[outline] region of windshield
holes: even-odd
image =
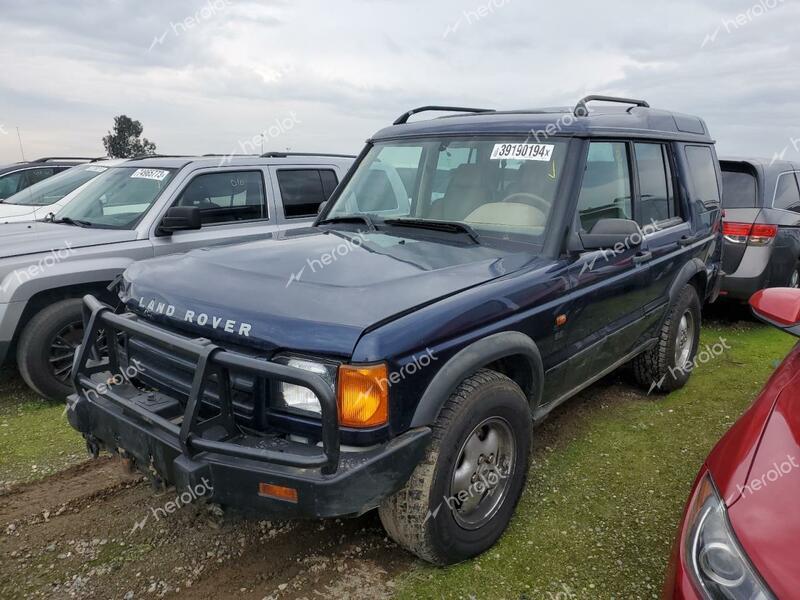
[[[101,174],[76,194],[74,198],[56,214],[55,220],[69,219],[86,225],[107,228],[132,229],[147,212],[169,183],[174,175],[174,169],[166,169],[114,167]]]
[[[88,166],[74,167],[38,183],[9,197],[2,202],[6,204],[32,206],[45,206],[53,204],[108,169],[98,165]]]
[[[438,137],[414,141],[378,143],[369,151],[327,215],[326,220],[366,215],[378,225],[387,218],[456,222],[464,224],[480,234],[507,238],[512,236],[539,243],[543,237],[555,198],[568,144],[565,140],[549,140],[544,143],[533,143],[521,138],[444,138]]]

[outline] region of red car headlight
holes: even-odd
[[[730,525],[725,506],[710,475],[706,474],[697,486],[687,514],[687,535],[685,539],[684,556],[687,569],[705,598],[716,600],[774,600],[774,596],[753,567],[740,545]]]

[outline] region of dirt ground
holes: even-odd
[[[272,523],[224,513],[217,507],[198,500],[168,514],[151,512],[176,499],[174,490],[155,493],[150,484],[140,476],[128,473],[120,460],[106,457],[78,465],[45,479],[13,488],[0,497],[0,597],[5,599],[38,597],[57,598],[170,598],[174,597],[263,599],[340,598],[389,598],[393,592],[393,578],[410,567],[413,560],[386,538],[375,513],[351,520],[303,521]]]

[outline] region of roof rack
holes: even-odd
[[[218,153],[207,153],[202,155],[202,157],[247,157],[260,156],[256,153],[247,154],[245,153],[228,153],[224,154]]]
[[[33,160],[30,162],[36,163],[40,163],[54,161],[86,161],[91,162],[97,160],[99,160],[87,157],[59,157],[44,157]]]
[[[594,101],[612,102],[617,103],[630,104],[641,107],[648,108],[650,107],[649,103],[643,100],[633,99],[621,97],[598,95],[589,95],[579,101],[574,110],[574,115],[579,117],[588,115],[588,110],[587,103]]]
[[[267,152],[259,156],[262,158],[282,158],[298,156],[317,157],[346,158],[356,158],[355,155],[324,153],[287,152]]]
[[[398,125],[407,123],[409,118],[414,115],[423,112],[433,111],[444,112],[478,113],[495,112],[494,109],[472,108],[463,107],[441,106],[431,105],[410,110],[403,114],[394,121],[393,125]]]

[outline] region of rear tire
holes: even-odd
[[[650,393],[668,393],[681,388],[687,383],[691,375],[699,344],[701,324],[701,307],[698,295],[694,285],[686,285],[671,308],[663,325],[656,345],[633,360],[633,369],[636,382]]]
[[[789,279],[788,287],[797,289],[800,288],[800,260],[795,266],[794,270],[790,276],[790,281]]]
[[[24,329],[20,338],[17,350],[17,363],[21,375],[30,388],[39,395],[51,401],[58,402],[62,401],[74,391],[71,381],[72,361],[76,347],[81,343],[83,335],[82,299],[67,299],[51,305],[37,313]]]
[[[432,439],[425,457],[402,489],[382,503],[379,509],[380,518],[389,536],[404,548],[430,563],[441,565],[458,563],[484,552],[496,542],[507,527],[523,489],[528,467],[532,435],[532,419],[528,400],[517,384],[499,373],[484,369],[462,382],[446,403],[433,427]]]

